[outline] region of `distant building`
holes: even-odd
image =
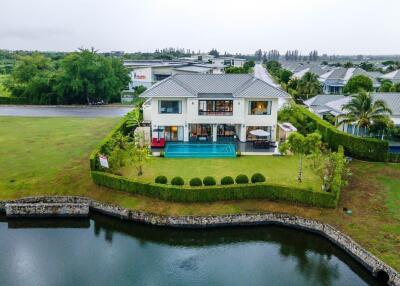
[[[323,93],[328,94],[343,94],[343,88],[352,77],[358,75],[364,75],[368,77],[372,80],[374,89],[378,90],[380,86],[378,79],[372,74],[360,68],[345,68],[339,67],[341,68],[336,68],[324,74],[320,75],[319,79],[323,87]]]
[[[219,58],[214,58],[211,60],[213,65],[214,64],[226,66],[229,66],[242,67],[246,61],[245,59],[241,59],[232,57],[217,57]]]
[[[380,79],[385,80],[390,80],[392,83],[397,84],[395,83],[400,83],[400,69],[394,71],[380,76]]]

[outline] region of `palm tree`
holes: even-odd
[[[346,113],[338,116],[339,121],[339,125],[345,123],[350,124],[355,123],[358,128],[357,136],[359,133],[360,129],[363,129],[365,135],[367,128],[371,127],[375,122],[390,122],[389,115],[393,113],[388,107],[385,101],[381,100],[373,100],[371,94],[363,91],[358,94],[350,96],[352,99],[346,104],[342,106],[342,111],[345,111]]]
[[[321,85],[316,74],[309,72],[308,72],[304,74],[304,75],[298,82],[297,87],[297,91],[299,95],[305,97],[305,99],[307,99],[318,94],[322,91]]]

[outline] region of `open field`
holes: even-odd
[[[88,157],[91,151],[119,119],[113,118],[97,118],[93,119],[75,118],[46,118],[0,117],[0,200],[37,195],[84,195],[94,199],[128,208],[163,214],[181,215],[229,214],[267,212],[283,212],[318,220],[334,225],[381,259],[400,271],[400,164],[369,163],[358,161],[352,163],[353,176],[348,187],[344,188],[338,209],[311,208],[287,203],[281,203],[264,200],[251,200],[208,203],[172,203],[105,189],[94,185],[90,179]],[[269,180],[276,180],[278,174],[274,169],[265,173]],[[195,174],[183,165],[180,173],[190,177]],[[173,172],[168,169],[170,162],[165,160],[166,165],[160,166],[160,173]],[[345,207],[350,208],[354,214],[348,215],[341,210]],[[215,174],[214,170],[206,175],[220,176],[225,174]],[[260,167],[267,158],[260,156]],[[240,170],[239,165],[231,168],[235,172]],[[247,164],[246,156],[238,159]],[[217,168],[209,164],[209,168]]]
[[[205,159],[188,158],[164,158],[154,157],[147,161],[144,167],[144,172],[140,179],[145,181],[154,182],[154,178],[159,175],[164,175],[170,180],[176,176],[180,176],[184,178],[187,185],[192,177],[198,177],[202,179],[206,176],[214,176],[219,184],[221,178],[225,176],[231,176],[234,178],[240,174],[245,174],[250,178],[253,174],[258,172],[263,174],[266,178],[267,182],[292,186],[300,186],[318,191],[321,191],[321,179],[311,170],[306,162],[304,162],[303,169],[303,182],[299,184],[297,180],[299,159],[297,156],[287,156],[283,157],[271,156],[241,156],[243,157],[231,158]],[[123,175],[132,178],[137,178],[135,168],[124,168]]]

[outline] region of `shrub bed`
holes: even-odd
[[[238,184],[245,184],[249,183],[249,181],[248,177],[244,174],[240,174],[236,177],[235,182]]]
[[[0,104],[20,105],[24,104],[28,104],[28,99],[25,97],[0,97]]]
[[[164,176],[160,175],[162,176],[157,176],[155,180],[155,183],[162,184],[167,184],[168,180],[166,176]]]
[[[184,181],[182,177],[176,176],[178,177],[174,177],[171,181],[171,184],[175,186],[182,186],[184,185]]]
[[[251,182],[254,183],[265,182],[266,180],[265,176],[260,173],[256,173],[254,174],[253,174],[251,178]]]
[[[293,202],[313,206],[335,208],[339,196],[336,190],[330,193],[322,192],[317,192],[303,188],[295,187],[290,187],[276,184],[262,183],[234,185],[209,186],[197,187],[165,185],[143,182],[137,180],[125,178],[121,176],[111,174],[92,170],[91,175],[93,180],[96,184],[120,191],[124,191],[169,201],[184,202],[207,202],[223,200],[260,199],[280,200]]]
[[[203,180],[203,184],[206,186],[211,186],[216,185],[216,181],[214,177],[210,176],[206,176]]]
[[[221,181],[221,185],[230,185],[234,184],[234,182],[233,178],[229,176],[226,176],[222,178]]]
[[[192,186],[202,186],[202,184],[203,184],[201,179],[196,177],[197,178],[192,178],[189,183],[191,187]]]
[[[324,141],[334,150],[338,150],[339,146],[342,145],[346,155],[348,155],[358,159],[374,161],[388,161],[388,147],[389,149],[388,141],[384,140],[380,140],[373,138],[368,138],[358,137],[338,130],[334,126],[320,118],[305,108],[300,107],[301,112],[307,117],[308,121],[313,122],[316,128],[321,134]]]

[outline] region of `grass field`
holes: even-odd
[[[90,152],[119,119],[33,118],[0,117],[0,200],[36,195],[84,195],[100,201],[116,204],[128,208],[162,214],[175,215],[195,215],[273,212],[282,212],[318,220],[335,226],[388,264],[400,271],[400,164],[368,163],[354,160],[351,165],[353,176],[348,187],[344,188],[337,210],[306,207],[298,205],[260,200],[231,201],[208,203],[172,203],[110,190],[94,185],[90,179],[88,159]],[[273,169],[265,174],[270,181],[278,178],[278,173]],[[166,174],[172,170],[168,169],[169,162],[165,161],[166,165],[160,166],[158,172]],[[192,176],[190,169],[183,163],[179,172]],[[353,215],[348,215],[342,211],[344,207],[352,209]],[[246,157],[242,157],[243,161],[246,165]],[[262,165],[264,160],[258,159]],[[214,168],[210,162],[208,167]],[[227,168],[223,168],[225,174]]]
[[[218,183],[222,177],[227,176],[235,177],[240,174],[245,174],[250,178],[253,174],[258,172],[263,174],[266,178],[268,182],[293,186],[301,186],[306,188],[310,188],[320,192],[322,181],[310,168],[305,160],[303,167],[303,183],[297,181],[299,158],[296,156],[287,156],[283,157],[271,156],[243,156],[236,158],[202,159],[189,158],[191,159],[181,158],[166,158],[154,157],[149,160],[144,167],[144,172],[140,179],[154,183],[154,178],[159,175],[165,175],[170,180],[176,176],[182,176],[187,184],[191,178],[196,177],[204,178],[206,176],[214,176]],[[135,168],[125,168],[122,173],[128,177],[137,178]]]

